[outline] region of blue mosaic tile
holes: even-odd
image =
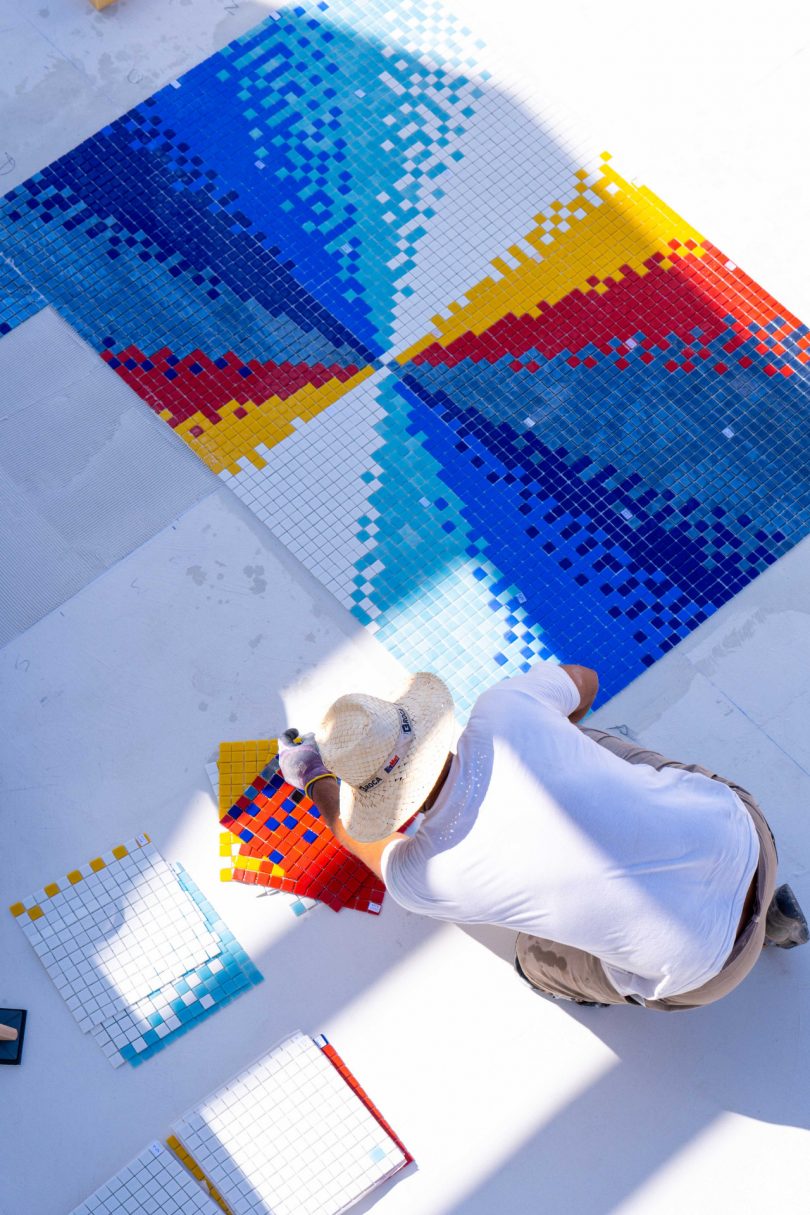
[[[0,203],[0,235],[24,281],[15,290],[40,293],[297,554],[327,588],[411,669],[434,669],[449,681],[462,712],[488,683],[543,658],[586,663],[600,670],[602,700],[650,666],[808,533],[810,331],[652,192],[625,179],[606,154],[579,148],[566,116],[503,85],[483,44],[435,0],[347,1],[288,6],[7,195]]]
[[[93,1035],[114,1067],[127,1063],[138,1066],[235,998],[260,982],[263,977],[211,904],[180,864],[174,865],[179,884],[201,911],[207,928],[219,939],[220,952],[185,975],[176,979],[93,1030]]]

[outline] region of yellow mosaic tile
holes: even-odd
[[[210,1196],[227,1215],[233,1215],[232,1210],[222,1197],[217,1189],[205,1174],[193,1156],[189,1153],[175,1136],[169,1136],[166,1141],[168,1147],[177,1157],[189,1172],[200,1182],[205,1186]]]
[[[275,739],[263,739],[220,743],[218,762],[218,819],[228,810],[256,776],[276,754],[277,744]],[[240,841],[229,831],[220,832],[219,843],[219,855],[225,862],[220,869],[220,882],[231,882],[240,854]]]

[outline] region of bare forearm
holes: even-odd
[[[311,784],[309,791],[309,796],[317,808],[322,818],[331,831],[336,834],[340,822],[339,817],[339,788],[337,780],[333,777],[324,777]]]
[[[309,795],[319,811],[322,818],[340,844],[349,851],[357,855],[361,855],[358,849],[358,843],[347,832],[340,818],[340,805],[339,786],[337,780],[332,776],[319,779],[310,786]]]
[[[400,833],[396,832],[381,839],[370,841],[358,841],[347,832],[340,818],[339,809],[340,800],[338,782],[332,777],[323,777],[310,785],[309,794],[323,820],[330,829],[340,845],[359,859],[382,880],[382,855],[387,845],[396,839],[403,838]]]

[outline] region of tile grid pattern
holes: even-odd
[[[93,1036],[114,1067],[127,1063],[138,1066],[238,996],[262,981],[262,975],[210,903],[181,866],[175,864],[179,885],[202,914],[208,927],[216,939],[216,952],[199,965],[167,983],[93,1030]]]
[[[244,743],[221,743],[220,748],[220,759],[206,765],[206,771],[219,805],[218,818],[226,813],[255,777],[275,755],[277,748],[275,740],[250,740]],[[253,854],[250,846],[244,844],[228,829],[219,835],[219,853],[221,864],[219,880],[243,882],[245,873],[250,872]],[[318,905],[318,900],[297,895],[288,895],[283,900],[293,915],[299,918]],[[280,887],[260,884],[259,895],[275,895],[281,893]]]
[[[79,867],[31,896],[12,905],[10,909],[82,1030],[91,1034],[113,1066],[142,1063],[192,1026],[262,979],[260,974],[207,900],[180,866],[170,868],[144,834]]]
[[[226,1215],[234,1215],[228,1205],[207,1177],[194,1159],[186,1150],[175,1135],[170,1135],[166,1141],[168,1147],[194,1178],[204,1186],[210,1196]]]
[[[170,1152],[158,1143],[154,1143],[71,1212],[70,1215],[143,1215],[219,1215],[220,1209]]]
[[[323,1036],[316,1042],[300,1032],[293,1034],[179,1120],[164,1145],[155,1142],[72,1211],[70,1215],[195,1215],[234,1215],[272,1211],[280,1215],[336,1215],[414,1160],[334,1048]]]
[[[236,1215],[281,1210],[287,1215],[336,1215],[408,1163],[409,1158],[334,1062],[306,1035],[296,1032],[191,1111],[172,1128],[172,1133]]]
[[[652,192],[627,180],[606,155],[579,148],[567,119],[532,95],[501,87],[484,46],[435,0],[346,0],[335,8],[323,1],[289,6],[6,196],[0,203],[0,232],[16,268],[291,548],[336,596],[410,667],[434,668],[450,681],[462,711],[491,680],[547,657],[599,667],[604,695],[611,695],[659,658],[806,534],[810,488],[805,448],[810,396],[810,331]]]
[[[302,793],[286,784],[272,761],[250,781],[219,821],[240,843],[239,856],[234,859],[233,879],[247,884],[265,886],[324,902],[336,912],[346,907],[379,915],[384,897],[384,885],[364,864],[342,847],[321,820],[317,806]],[[238,752],[239,744],[231,743],[227,753]],[[237,765],[241,780],[245,770]]]
[[[393,1140],[402,1153],[406,1163],[412,1163],[414,1158],[373,1103],[368,1095],[341,1057],[325,1036],[321,1035],[316,1041],[322,1051],[353,1091],[360,1099],[382,1128]]]

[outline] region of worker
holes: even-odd
[[[307,793],[340,843],[381,877],[394,900],[410,911],[453,922],[498,924],[517,931],[515,969],[533,988],[548,997],[593,1006],[628,1004],[669,1011],[704,1006],[731,992],[752,968],[765,943],[786,949],[808,941],[807,922],[789,885],[776,886],[777,855],[772,833],[755,799],[744,788],[699,766],[675,762],[606,731],[579,726],[597,695],[598,678],[590,668],[544,661],[487,689],[478,699],[459,738],[450,690],[435,674],[413,674],[390,701],[359,693],[341,696],[328,711],[317,733],[279,740],[280,770],[286,781]],[[420,813],[416,832],[400,830]]]

